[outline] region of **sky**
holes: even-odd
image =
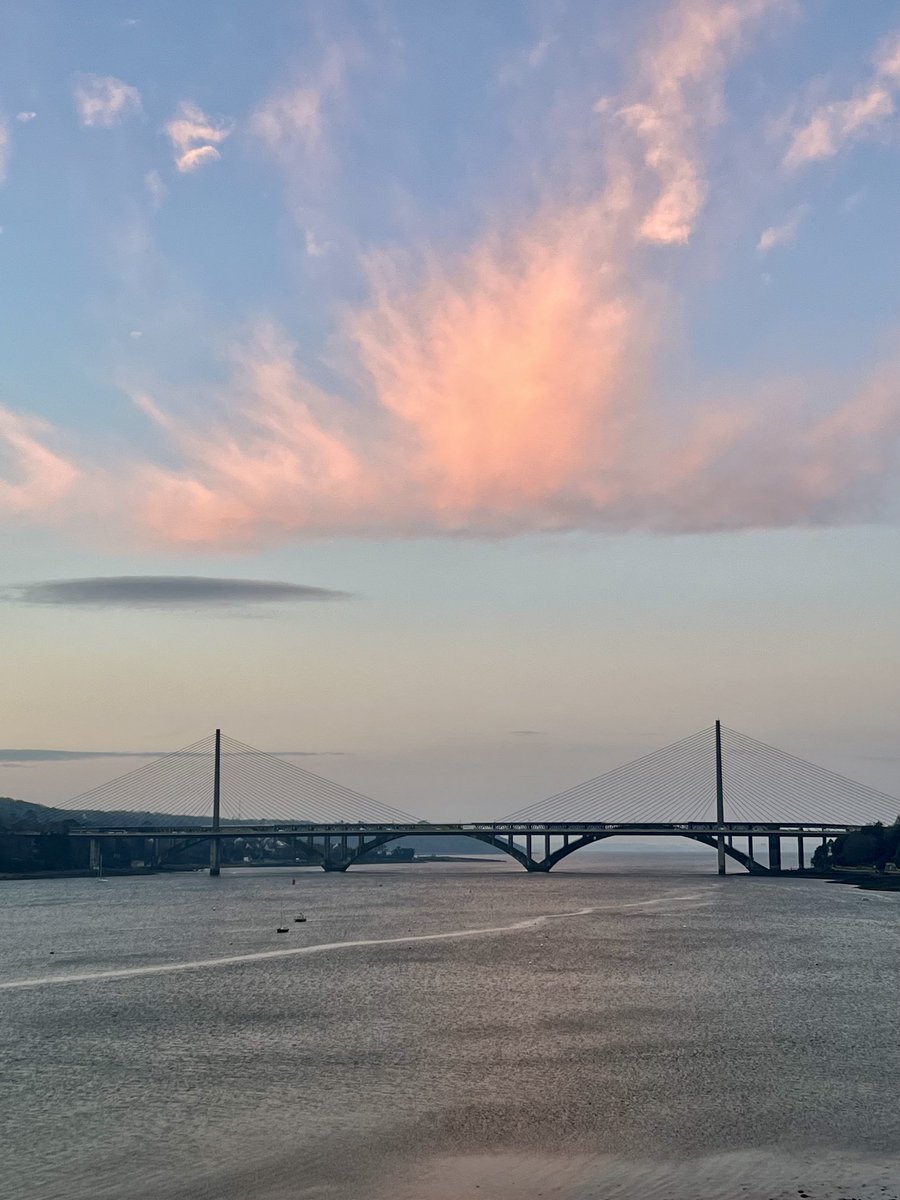
[[[135,764],[108,755],[171,751],[219,728],[252,746],[308,753],[310,768],[422,817],[499,816],[723,718],[729,726],[900,795],[900,535],[897,528],[900,421],[900,8],[835,0],[457,0],[387,0],[74,4],[6,0],[0,18],[0,610],[3,623],[0,794],[58,802]]]

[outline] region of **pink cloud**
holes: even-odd
[[[835,157],[845,147],[875,133],[897,110],[897,93],[900,88],[900,35],[895,34],[883,43],[876,55],[872,78],[848,99],[832,101],[817,108],[803,125],[794,131],[784,158],[784,165],[791,169]]]
[[[231,135],[233,128],[232,122],[214,120],[205,114],[195,103],[186,101],[180,104],[176,116],[166,124],[166,132],[172,144],[177,169],[183,173],[193,172],[206,163],[218,160],[222,156],[216,147]]]
[[[660,352],[660,324],[656,307],[636,287],[620,251],[628,218],[601,206],[544,215],[513,239],[487,238],[453,267],[431,261],[413,284],[407,260],[389,256],[372,263],[373,301],[347,319],[346,338],[354,360],[358,393],[352,403],[319,390],[305,377],[288,342],[271,329],[262,329],[240,359],[219,420],[178,421],[145,400],[142,407],[171,437],[184,462],[180,471],[144,466],[132,478],[139,521],[157,542],[190,546],[250,546],[296,536],[460,534],[490,536],[563,529],[694,531],[813,524],[876,518],[888,508],[900,441],[900,367],[885,364],[853,393],[826,404],[820,380],[789,379],[702,397],[688,408],[673,407],[652,364]]]
[[[0,517],[10,518],[36,516],[54,508],[73,490],[79,478],[79,471],[75,466],[49,448],[45,439],[53,435],[49,426],[35,418],[18,415],[0,406]]]
[[[454,529],[515,527],[522,519],[550,526],[568,523],[569,495],[573,482],[618,460],[615,408],[628,388],[627,375],[638,356],[644,318],[638,300],[629,294],[611,239],[616,226],[614,215],[598,205],[594,210],[550,212],[513,239],[489,238],[453,269],[431,264],[424,284],[409,290],[395,275],[397,263],[387,260],[373,266],[375,298],[371,307],[351,320],[350,333],[379,405],[387,413],[419,507],[423,506],[438,527]]]
[[[167,547],[239,548],[310,536],[508,535],[543,530],[700,530],[775,526],[870,518],[888,508],[900,434],[900,370],[892,363],[879,368],[861,386],[829,400],[817,379],[773,381],[738,390],[722,386],[688,405],[673,403],[661,365],[678,318],[671,295],[646,278],[646,242],[679,244],[695,229],[708,187],[703,166],[706,139],[721,120],[726,67],[745,45],[749,23],[784,7],[775,0],[676,4],[629,94],[615,104],[631,136],[613,135],[593,176],[578,162],[570,178],[557,181],[535,213],[516,220],[501,213],[470,246],[455,251],[375,254],[366,263],[370,299],[343,317],[340,332],[343,383],[329,392],[315,384],[287,335],[264,321],[234,354],[230,382],[199,400],[193,413],[143,393],[135,401],[169,444],[175,466],[135,460],[120,474],[103,471],[90,500],[105,519],[123,513],[130,530]],[[11,424],[6,432],[20,476],[6,508],[39,508],[88,489],[71,464],[48,451],[40,432]],[[285,161],[321,136],[319,104],[292,91],[269,105],[253,127]],[[168,129],[178,158],[214,148],[229,133],[189,105]],[[768,231],[768,246],[791,236],[783,227]]]
[[[637,229],[642,240],[658,244],[686,244],[707,197],[708,185],[704,172],[702,139],[724,119],[723,91],[727,67],[746,46],[749,31],[765,17],[791,8],[785,0],[743,0],[739,3],[723,3],[719,0],[683,0],[673,6],[664,19],[659,37],[644,55],[634,99],[620,107],[618,114],[643,147],[643,163],[658,180],[659,189]]]
[[[255,114],[252,121],[253,132],[265,143],[272,152],[279,156],[288,151],[293,143],[298,142],[308,148],[314,146],[322,135],[323,127],[322,104],[322,93],[319,87],[300,87],[290,91],[281,93],[269,99]]]
[[[115,77],[89,74],[77,75],[73,91],[74,100],[81,124],[89,127],[110,128],[120,123],[130,116],[139,115],[142,110],[141,96],[137,88]]]
[[[768,227],[760,235],[756,249],[759,254],[766,254],[777,246],[788,245],[794,241],[801,225],[810,212],[809,206],[804,204],[797,207],[782,223]]]
[[[189,173],[198,169],[206,163],[217,161],[222,157],[220,153],[213,145],[203,145],[184,151],[176,160],[177,169],[183,173]]]

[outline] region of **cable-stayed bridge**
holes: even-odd
[[[280,838],[303,860],[329,871],[343,871],[367,854],[403,837],[468,836],[510,856],[531,872],[547,872],[574,851],[615,836],[687,838],[715,848],[719,873],[724,874],[728,857],[753,873],[779,872],[783,839],[796,839],[800,867],[804,867],[806,842],[821,841],[879,822],[890,823],[900,814],[900,800],[716,723],[712,726],[499,819],[474,822],[426,822],[275,756],[217,732],[75,797],[59,807],[72,815],[67,836],[91,839],[91,865],[98,865],[105,839],[143,841],[143,861],[159,866],[176,850],[208,840],[211,874],[219,874],[222,844],[232,839]],[[50,836],[38,822],[30,829],[16,829],[17,836]]]

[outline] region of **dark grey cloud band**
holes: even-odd
[[[255,605],[334,601],[348,599],[349,593],[328,589],[279,581],[188,576],[155,575],[151,576],[116,576],[42,581],[18,585],[5,589],[4,596],[7,601],[31,605],[95,608],[105,607],[173,609],[238,608]]]

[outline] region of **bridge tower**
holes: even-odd
[[[716,718],[715,725],[716,790],[716,820],[721,827],[724,823],[724,800],[721,725],[720,720]],[[718,870],[718,874],[723,877],[726,873],[725,840],[724,834],[720,832],[716,839]]]
[[[217,728],[215,732],[214,757],[213,792],[212,831],[217,832],[220,828],[220,801],[221,779],[221,730]],[[218,837],[213,837],[210,841],[210,859],[209,872],[210,876],[220,876],[220,841]]]

